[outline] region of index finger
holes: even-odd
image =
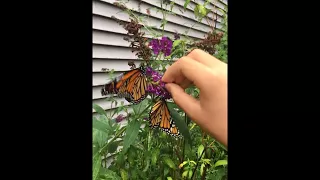
[[[212,68],[213,67],[218,66],[216,65],[221,64],[221,60],[220,62],[218,59],[202,50],[198,49],[195,49],[191,51],[187,56],[203,64]]]
[[[203,80],[209,78],[209,71],[210,71],[208,67],[189,57],[185,56],[180,59],[167,69],[162,78],[162,81],[168,83],[175,83],[176,79],[182,76],[186,78],[199,88],[201,89],[201,88],[205,87],[205,81]]]

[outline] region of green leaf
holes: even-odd
[[[102,161],[101,157],[99,153],[96,153],[93,158],[93,167],[92,165],[93,169],[93,180],[94,180],[98,179],[99,175],[99,173],[101,165],[101,161]]]
[[[190,2],[190,0],[186,0],[184,4],[184,10],[186,10],[187,6]]]
[[[200,172],[201,176],[203,175],[203,171],[204,171],[205,164],[201,164],[200,168]]]
[[[98,144],[101,148],[103,146],[108,139],[108,134],[102,131],[95,129],[93,129],[93,142],[94,144]]]
[[[125,158],[124,154],[123,153],[119,153],[117,157],[116,161],[119,166],[122,166],[124,164]]]
[[[93,104],[93,108],[98,114],[107,116],[106,112],[103,108],[96,104]]]
[[[117,150],[118,144],[119,146],[120,141],[115,141],[111,142],[108,146],[108,153],[113,153]]]
[[[141,102],[138,104],[132,106],[134,113],[134,114],[139,115],[143,112],[148,105],[148,100],[147,98],[145,99]],[[144,111],[147,112],[149,111]]]
[[[174,6],[175,2],[173,1],[171,1],[170,5],[170,9],[171,13]]]
[[[170,103],[167,104],[171,115],[177,126],[180,132],[184,137],[188,143],[189,145],[191,142],[191,138],[189,130],[185,122],[177,112],[173,109],[175,107]]]
[[[97,142],[93,142],[92,153],[93,155],[97,153],[99,151],[100,147],[98,143]]]
[[[202,159],[203,163],[206,164],[210,164],[211,159]]]
[[[206,0],[206,3],[205,1],[204,6],[208,5],[210,2],[210,0]]]
[[[138,172],[137,171],[139,170],[136,169],[131,170],[131,171],[130,175],[131,173],[130,179],[139,179],[137,178],[138,176]]]
[[[176,168],[176,167],[173,161],[168,157],[164,156],[163,159],[166,164],[171,168],[175,170]]]
[[[205,8],[205,6],[198,4],[194,9],[194,11],[195,17],[199,19],[200,20],[208,14],[209,12],[207,8]]]
[[[164,168],[164,172],[163,176],[167,176],[165,175],[169,174],[170,169],[166,166]]]
[[[173,43],[173,47],[171,48],[174,48],[179,45],[181,44],[182,40],[180,38],[179,40],[175,40]]]
[[[174,180],[170,177],[167,177],[167,180]]]
[[[200,5],[197,5],[196,7],[195,5],[194,12],[196,18],[200,17],[199,7],[198,6]]]
[[[102,122],[97,120],[96,117],[93,117],[93,128],[104,132],[108,133],[107,127],[108,129],[108,124]]]
[[[184,178],[187,177],[188,173],[188,171],[184,171],[182,174],[183,179]]]
[[[192,177],[193,171],[191,170],[189,170],[188,176],[189,174],[189,179]]]
[[[215,164],[214,166],[216,167],[224,165],[227,165],[228,164],[227,160],[218,160]]]
[[[112,126],[113,123],[111,122],[114,121],[109,119],[105,116],[103,115],[102,114],[98,120],[101,122],[105,123],[107,125],[106,129],[109,131],[113,131],[114,129]]]
[[[120,169],[120,172],[122,180],[127,180],[128,179],[128,175],[126,171],[124,169]]]
[[[140,126],[141,125],[139,121],[131,121],[131,123],[127,126],[125,138],[124,136],[124,144],[122,152],[125,153],[126,153],[127,150],[130,146],[136,139],[138,135]]]
[[[146,157],[146,161],[145,159],[146,164],[145,169],[144,167],[143,172],[146,172],[148,169],[150,165],[150,161],[149,157]]]
[[[155,165],[157,161],[157,159],[160,153],[160,150],[159,149],[155,149],[152,154],[152,159],[151,157],[152,165]]]
[[[105,169],[105,173],[103,175],[104,179],[103,177],[103,180],[121,180],[121,179],[117,174],[117,173],[111,170],[107,169]]]
[[[140,178],[138,178],[136,179],[142,180],[146,180],[147,179],[146,176],[147,176],[144,172],[139,170],[138,173],[138,174]]]
[[[204,146],[201,144],[198,148],[198,157],[199,159],[201,155],[204,150]]]

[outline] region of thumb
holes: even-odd
[[[195,120],[199,119],[200,116],[201,118],[201,109],[200,102],[194,98],[190,95],[185,92],[183,88],[182,89],[179,85],[172,83],[167,83],[165,87],[170,93],[174,101],[181,109],[185,111],[188,116],[192,119]]]

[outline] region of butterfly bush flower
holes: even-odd
[[[166,37],[162,37],[162,39],[161,40],[157,39],[153,39],[150,43],[149,45],[151,46],[154,53],[154,54],[158,55],[161,52],[163,52],[165,56],[169,56],[171,53],[173,43],[170,39]]]
[[[147,67],[146,70],[146,75],[150,77],[152,79],[152,83],[149,84],[147,90],[148,92],[153,94],[157,96],[159,96],[165,99],[167,99],[171,98],[171,96],[167,91],[165,88],[165,84],[162,80],[161,82],[162,74],[158,73],[160,72],[154,70],[150,67]]]
[[[121,114],[117,116],[115,120],[117,123],[118,123],[124,120],[126,118]]]

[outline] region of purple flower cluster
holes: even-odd
[[[159,96],[165,99],[167,99],[171,98],[171,96],[167,90],[165,88],[165,84],[162,80],[161,82],[162,74],[158,73],[160,72],[154,70],[150,67],[147,67],[146,70],[146,75],[150,77],[152,77],[151,78],[153,82],[149,84],[147,90],[148,92],[157,95],[155,96]]]
[[[126,118],[121,114],[117,116],[115,120],[117,123],[118,123],[124,120]]]
[[[165,56],[169,56],[171,53],[171,51],[173,43],[170,39],[166,37],[162,37],[162,39],[161,40],[157,39],[153,39],[149,44],[149,46],[152,46],[152,51],[153,49],[154,54],[158,55],[160,53],[158,52],[163,52]]]

